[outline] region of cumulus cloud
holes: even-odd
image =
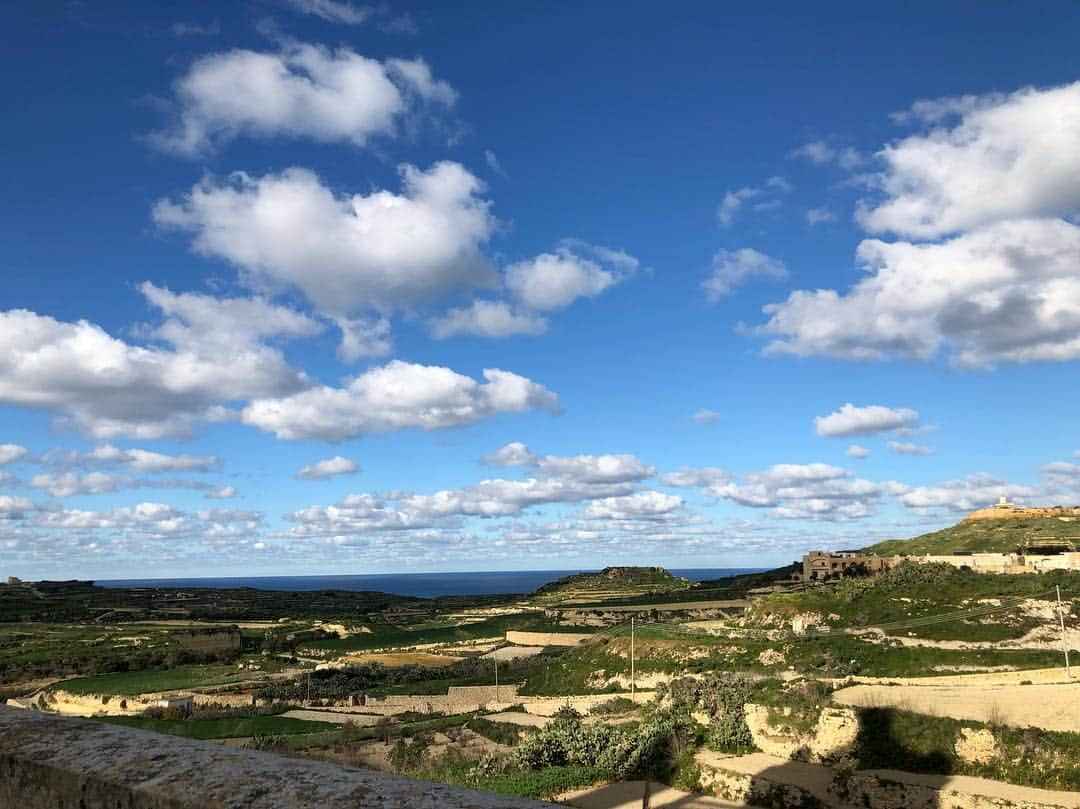
[[[826,207],[820,207],[806,210],[806,216],[807,222],[812,226],[828,222],[835,222],[838,218],[836,213]]]
[[[818,166],[834,163],[845,169],[853,169],[863,162],[864,158],[854,149],[850,147],[837,147],[825,141],[818,140],[807,142],[790,153],[791,157],[803,158]]]
[[[1080,262],[1080,227],[1063,220],[1030,219],[996,224],[940,243],[919,244],[866,240],[858,247],[857,256],[868,275],[844,294],[828,289],[794,291],[786,301],[764,307],[770,318],[762,331],[777,336],[767,347],[767,352],[872,360],[895,356],[928,360],[947,348],[956,363],[975,367],[999,360],[1022,362],[1071,359],[1080,356],[1080,282],[1076,270]]]
[[[733,477],[731,473],[723,469],[715,467],[694,468],[684,467],[678,471],[664,474],[660,476],[660,481],[666,486],[681,488],[697,488],[708,489],[714,486],[729,483]]]
[[[504,467],[511,467],[531,465],[535,464],[537,458],[523,442],[511,442],[493,453],[483,457],[482,462],[487,464]]]
[[[15,520],[23,518],[27,513],[36,510],[36,505],[26,498],[7,495],[0,495],[0,520]]]
[[[24,446],[8,443],[6,444],[0,444],[0,467],[4,466],[11,463],[22,460],[27,457],[28,451]]]
[[[1003,495],[1010,499],[1033,497],[1037,495],[1037,490],[1029,486],[1012,484],[986,473],[977,473],[962,479],[947,481],[934,485],[917,487],[900,495],[900,501],[908,508],[920,513],[931,514],[939,511],[954,512],[967,512],[994,504]]]
[[[744,506],[770,509],[774,516],[785,519],[802,519],[816,521],[846,521],[870,516],[889,489],[884,485],[855,477],[848,470],[822,463],[807,464],[777,464],[763,472],[753,473],[726,484],[716,484],[711,487],[711,493]]]
[[[708,299],[714,301],[731,292],[734,287],[755,276],[773,279],[785,279],[789,274],[783,262],[751,248],[743,248],[736,250],[718,250],[713,257],[711,274],[702,284]]]
[[[681,505],[680,498],[653,492],[635,492],[638,482],[654,474],[653,468],[629,454],[559,456],[535,455],[523,444],[515,442],[486,457],[485,462],[498,465],[529,467],[532,473],[523,480],[487,479],[461,488],[438,491],[431,494],[395,493],[382,497],[367,493],[354,494],[331,506],[313,506],[290,513],[285,519],[295,524],[290,536],[337,536],[371,532],[391,532],[459,529],[463,519],[514,517],[531,508],[554,504],[603,503],[590,517],[598,519],[655,519]]]
[[[730,227],[734,222],[737,215],[747,203],[752,204],[756,210],[766,210],[780,206],[781,201],[774,195],[790,191],[792,186],[786,179],[780,176],[772,176],[761,186],[747,186],[726,193],[717,209],[717,222],[722,227]],[[753,204],[752,200],[760,200]]]
[[[92,472],[82,475],[68,471],[36,474],[30,481],[30,486],[48,491],[52,496],[62,498],[79,495],[110,493],[129,482],[125,479],[101,472]]]
[[[252,343],[214,343],[211,351],[200,341],[179,340],[173,348],[136,346],[113,337],[98,326],[83,320],[71,324],[24,310],[0,311],[0,402],[58,412],[95,437],[106,438],[124,435],[140,438],[186,435],[199,420],[219,420],[229,414],[220,407],[223,403],[258,396],[281,396],[308,386],[306,377],[288,366],[278,350]]]
[[[322,324],[295,309],[271,303],[260,297],[221,298],[201,293],[178,293],[145,281],[139,288],[146,300],[166,317],[164,323],[151,332],[152,336],[174,345],[209,352],[242,346],[249,348],[258,346],[262,341],[273,338],[288,340],[316,335],[323,330]]]
[[[238,49],[200,57],[174,85],[177,120],[171,128],[152,134],[150,142],[163,150],[194,157],[238,136],[308,138],[321,142],[342,142],[364,147],[373,136],[393,136],[405,118],[427,104],[451,106],[457,95],[446,82],[435,79],[424,61],[394,59],[382,62],[359,55],[346,47],[334,50],[288,40],[275,53]],[[346,8],[344,3],[308,2],[310,8]]]
[[[936,125],[957,117],[952,126],[940,125],[885,147],[879,156],[886,164],[879,182],[887,198],[879,204],[865,203],[857,214],[860,222],[871,232],[889,231],[914,238],[933,238],[1011,219],[1063,216],[1080,208],[1080,81],[1047,89],[1026,88],[1014,93],[923,102],[913,110],[914,117]]]
[[[860,407],[848,402],[838,410],[826,416],[818,416],[814,420],[816,434],[825,437],[841,437],[859,435],[870,435],[899,429],[912,427],[918,423],[918,412],[908,408],[893,408],[877,405]]]
[[[401,166],[402,194],[376,190],[367,195],[338,196],[310,171],[296,168],[258,178],[236,173],[227,183],[206,179],[178,202],[160,200],[153,210],[157,224],[193,233],[193,247],[199,254],[226,259],[240,269],[250,282],[297,288],[321,311],[338,317],[369,310],[390,312],[448,292],[492,283],[495,277],[479,248],[493,233],[496,221],[489,212],[489,203],[479,197],[483,183],[456,162],[441,162],[424,171],[409,165]]]
[[[559,413],[558,399],[555,394],[535,382],[513,373],[497,369],[484,369],[484,383],[439,366],[426,366],[395,360],[383,366],[370,369],[355,377],[343,387],[318,386],[287,397],[255,399],[242,412],[242,421],[286,439],[311,438],[338,441],[372,432],[390,432],[406,428],[435,429],[470,424],[499,413],[541,409]]]
[[[717,422],[722,418],[722,414],[710,409],[705,408],[695,411],[690,417],[692,421],[698,424],[705,425],[713,424]]]
[[[902,455],[917,456],[927,456],[935,454],[936,450],[934,448],[909,442],[888,441],[887,447],[891,452]]]
[[[477,299],[468,307],[450,309],[444,316],[431,319],[431,335],[438,339],[464,334],[493,338],[501,338],[517,335],[536,335],[545,332],[549,326],[546,318],[531,312],[516,310],[509,304],[503,301],[483,300]]]
[[[221,500],[230,499],[234,498],[237,494],[236,488],[230,485],[226,485],[209,491],[204,495],[206,499]]]
[[[469,334],[485,337],[504,337],[521,334],[534,335],[546,331],[549,321],[541,314],[565,308],[580,298],[594,297],[632,275],[639,267],[639,260],[622,251],[589,244],[580,240],[569,239],[561,242],[554,252],[541,254],[531,259],[510,264],[503,270],[501,282],[514,302],[483,300],[475,300],[470,307],[452,309],[444,316],[431,320],[432,335],[440,339],[459,334]]]
[[[339,475],[356,473],[358,469],[356,463],[351,460],[339,455],[328,459],[322,460],[314,464],[303,466],[296,474],[297,479],[312,480],[324,479]]]
[[[578,298],[596,296],[620,280],[618,269],[606,269],[597,262],[576,254],[569,246],[562,246],[554,253],[544,253],[531,260],[512,264],[505,269],[506,284],[511,294],[524,306],[535,311],[548,311],[564,308]],[[624,266],[636,267],[637,261],[622,253]]]
[[[773,337],[765,351],[871,361],[894,357],[928,360],[943,354],[960,367],[987,367],[999,362],[1066,361],[1080,356],[1080,228],[1075,223],[1080,203],[1080,82],[1056,88],[921,102],[903,119],[918,123],[920,131],[884,148],[878,155],[885,168],[875,179],[883,198],[860,203],[857,219],[868,231],[895,233],[910,240],[865,239],[856,249],[856,259],[866,275],[845,292],[830,289],[800,290],[764,310],[769,319],[760,332]]]
[[[85,456],[87,460],[123,464],[133,471],[153,473],[164,472],[191,471],[208,472],[220,465],[220,458],[212,456],[170,455],[142,449],[120,449],[111,445],[103,445],[96,448]]]
[[[850,457],[858,459],[864,459],[870,457],[872,451],[867,448],[857,444],[852,444],[845,450],[845,454]]]
[[[651,490],[647,490],[624,496],[603,498],[591,502],[585,509],[584,516],[588,519],[603,519],[622,520],[651,519],[665,516],[682,506],[684,500],[680,497]]]

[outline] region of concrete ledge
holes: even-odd
[[[513,798],[371,771],[235,748],[101,723],[0,706],[0,806],[26,809],[287,809],[307,807],[345,809],[553,809],[553,804]]]

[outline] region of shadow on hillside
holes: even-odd
[[[896,728],[898,710],[889,707],[861,708],[859,714],[860,727],[856,743],[859,769],[885,769],[902,770],[915,773],[950,774],[954,771],[952,758],[943,750],[917,751],[899,740]]]

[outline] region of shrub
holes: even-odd
[[[389,753],[389,762],[395,771],[401,773],[408,773],[420,770],[426,762],[429,744],[428,738],[423,734],[417,734],[409,742],[400,737]]]

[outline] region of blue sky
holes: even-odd
[[[238,3],[14,3],[0,28],[5,126],[0,131],[3,296],[0,302],[0,571],[33,578],[571,568],[627,563],[714,567],[784,563],[812,547],[854,546],[938,528],[1003,494],[1021,503],[1076,503],[1079,484],[1075,373],[1080,350],[1080,9],[1074,4],[875,5],[567,3],[365,5],[334,0],[256,0]]]

